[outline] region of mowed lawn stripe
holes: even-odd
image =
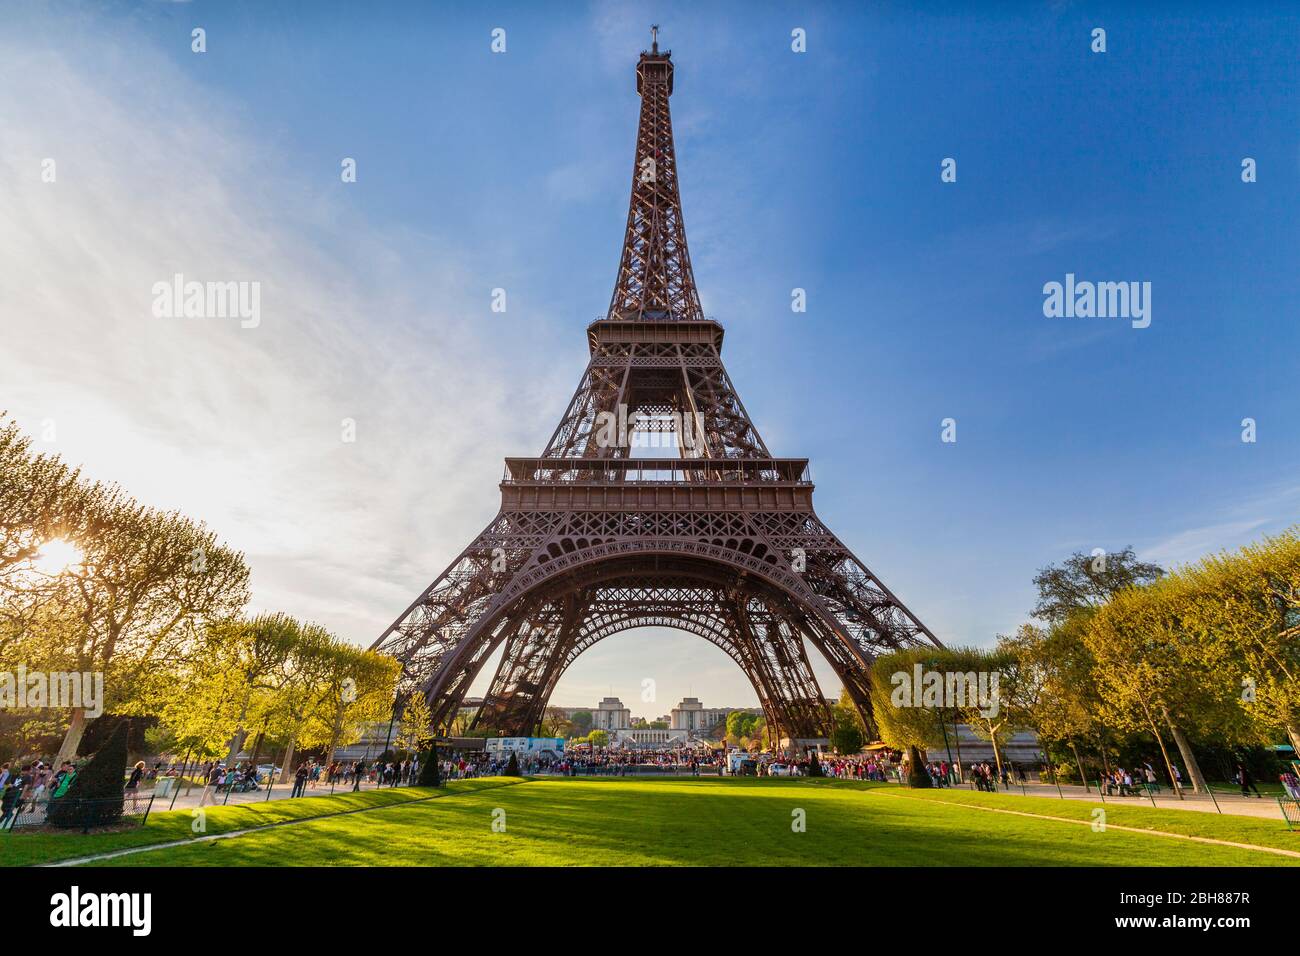
[[[985,812],[975,807],[933,800],[881,800],[857,788],[804,780],[624,779],[548,779],[442,800],[388,807],[357,815],[313,820],[271,831],[254,831],[237,838],[132,855],[92,865],[175,865],[256,866],[329,865],[646,866],[689,865],[1070,865],[1269,866],[1299,862],[1254,851],[1107,829],[1103,834],[1070,822]],[[802,811],[807,831],[795,832],[796,811]],[[493,832],[493,821],[504,822],[504,832]]]
[[[1108,822],[1105,817],[1083,820],[1002,807],[968,805],[983,812],[998,813],[1099,828],[1107,830],[1153,835],[1168,839],[1177,839],[1213,845],[1227,846],[1300,860],[1300,851],[1262,846],[1242,842],[1188,835],[1152,828],[1136,828]],[[906,799],[920,799],[911,795],[899,792],[883,793],[876,791],[876,795]],[[1103,806],[1097,810],[1106,811]]]
[[[440,789],[408,787],[349,792],[298,799],[284,799],[205,808],[204,830],[199,834],[194,833],[195,811],[189,809],[151,813],[146,825],[122,830],[84,834],[77,830],[5,831],[0,837],[0,866],[39,865],[84,858],[137,847],[150,848],[170,843],[328,816],[359,809],[372,809],[516,784],[521,781],[498,777],[455,781]]]

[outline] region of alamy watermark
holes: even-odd
[[[238,318],[242,328],[257,328],[260,324],[260,281],[186,281],[182,273],[177,273],[168,281],[158,281],[152,287],[153,302],[152,311],[154,316],[160,318]]]
[[[25,665],[19,665],[15,672],[0,672],[0,709],[83,708],[88,718],[95,719],[103,713],[104,689],[104,676],[102,672],[59,672],[28,671]]]
[[[660,439],[659,435],[676,434],[676,447],[688,450],[696,448],[703,438],[704,428],[702,417],[698,413],[673,411],[660,414],[647,414],[640,412],[630,412],[626,404],[620,403],[616,411],[601,411],[596,417],[593,429],[597,448],[631,448],[631,439],[639,431],[644,437],[641,447],[672,447],[666,439]]]
[[[1130,319],[1133,328],[1144,329],[1151,324],[1152,285],[1150,281],[1095,282],[1089,281],[1076,281],[1075,274],[1067,272],[1064,283],[1051,280],[1043,285],[1043,316],[1051,318],[1115,318]]]
[[[914,707],[955,709],[960,708],[977,709],[984,718],[995,718],[1000,711],[1000,697],[999,692],[1000,676],[998,672],[978,671],[960,672],[927,670],[918,662],[912,672],[899,671],[892,674],[890,680],[894,687],[891,696],[891,704],[896,707]]]

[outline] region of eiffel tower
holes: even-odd
[[[807,459],[773,458],[750,419],[720,358],[724,328],[701,311],[685,235],[669,106],[673,88],[671,52],[659,52],[656,28],[635,69],[641,103],[629,210],[618,274],[607,314],[587,327],[590,362],[566,410],[540,458],[506,458],[498,515],[372,646],[403,663],[403,691],[426,696],[436,728],[447,728],[486,661],[500,647],[504,650],[474,725],[512,736],[536,733],[551,693],[569,665],[596,642],[633,627],[656,626],[683,629],[715,644],[741,666],[761,702],[773,739],[826,736],[831,715],[808,659],[809,644],[824,656],[865,718],[870,716],[869,669],[877,654],[901,647],[940,642],[817,517]],[[664,435],[673,456],[642,457],[639,450]]]

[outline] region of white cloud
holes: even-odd
[[[256,607],[277,609],[319,621],[356,643],[368,644],[493,514],[501,456],[539,443],[528,416],[513,415],[511,385],[491,374],[479,333],[463,316],[482,314],[487,303],[478,286],[434,238],[378,230],[348,210],[339,179],[289,167],[280,149],[240,126],[225,106],[162,56],[129,37],[60,37],[56,45],[17,29],[0,38],[0,115],[5,116],[5,147],[0,156],[0,402],[34,435],[48,418],[56,425],[53,449],[97,478],[117,480],[144,502],[201,518],[250,558]],[[151,315],[152,286],[178,272],[197,280],[247,280],[261,282],[261,326],[242,330],[237,319],[160,319]],[[356,419],[357,442],[341,442],[341,418]],[[57,182],[41,182],[44,158],[56,160]]]
[[[1295,517],[1300,499],[1300,487],[1283,485],[1218,509],[1221,519],[1210,524],[1186,529],[1158,541],[1142,550],[1142,559],[1156,562],[1167,568],[1196,562],[1208,555],[1238,548],[1271,534],[1276,534],[1295,524]]]

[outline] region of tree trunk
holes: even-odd
[[[1200,793],[1209,790],[1196,758],[1184,733],[1174,722],[1170,716],[1167,708],[1162,707],[1162,713],[1173,737],[1188,771],[1194,793]]]
[[[996,737],[996,731],[990,724],[989,728],[990,732],[990,740],[994,753],[999,782],[1001,782],[1002,772],[1002,763],[1001,756]]]
[[[1298,759],[1300,759],[1300,724],[1293,722],[1288,722],[1285,728],[1293,748],[1293,751]]]
[[[250,762],[252,767],[256,770],[257,764],[257,759],[260,753],[260,747],[264,737],[264,729],[256,736]]]
[[[237,729],[231,741],[226,762],[227,767],[233,766],[239,752],[242,748],[247,736],[247,732],[244,727],[244,722],[246,718],[249,698],[247,693],[241,705],[241,711],[237,723]]]
[[[242,750],[247,734],[246,730],[241,726],[232,738],[229,747],[226,763],[228,767],[233,765],[239,752]]]
[[[61,744],[54,761],[53,769],[57,771],[65,761],[74,760],[87,725],[84,707],[72,708],[72,715],[70,725]]]
[[[1088,786],[1088,780],[1077,747],[1072,740],[1070,744],[1071,749],[1076,759],[1076,763],[1080,772],[1082,783],[1087,791]]]
[[[342,727],[345,704],[340,700],[337,710],[330,741],[326,763],[327,765],[333,763]]]
[[[284,758],[280,778],[282,780],[292,780],[292,761],[295,749],[296,739],[296,735],[291,735],[288,741]]]
[[[1182,800],[1183,799],[1181,786],[1179,785],[1175,776],[1172,764],[1170,760],[1166,746],[1154,721],[1150,721],[1154,735],[1160,748],[1162,755],[1164,759],[1171,786]]]
[[[960,747],[960,741],[959,726],[956,714],[954,711],[953,722],[953,729],[956,748],[956,757],[958,773],[958,783],[965,784],[964,772]]]

